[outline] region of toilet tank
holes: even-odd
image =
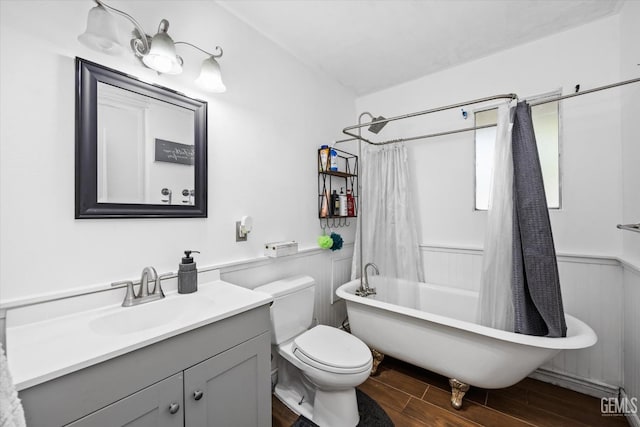
[[[305,331],[311,326],[313,318],[315,290],[315,280],[309,276],[295,276],[266,284],[258,287],[253,290],[269,294],[275,299],[270,309],[271,325],[271,343],[277,345],[290,339]]]

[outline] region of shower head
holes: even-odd
[[[384,121],[385,122],[380,122],[387,119],[386,118],[382,116],[373,119],[368,129],[371,132],[377,135],[388,122]]]

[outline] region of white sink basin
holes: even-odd
[[[7,352],[12,375],[16,389],[22,390],[44,382],[124,354],[269,303],[274,299],[269,295],[227,283],[218,279],[200,284],[197,292],[184,295],[169,291],[164,299],[130,307],[122,307],[118,304],[108,306],[49,317],[39,313],[34,314],[29,306],[25,312],[17,308],[17,313],[8,313],[6,332]],[[70,303],[69,307],[81,307]]]
[[[176,294],[160,300],[154,301],[131,307],[120,307],[113,310],[108,313],[93,319],[89,322],[90,329],[98,334],[111,336],[137,333],[148,329],[162,327],[175,321],[183,320],[187,317],[193,316],[212,308],[213,302],[210,298],[196,298]]]

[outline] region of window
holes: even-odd
[[[559,104],[557,101],[538,105],[532,107],[532,116],[538,151],[540,159],[548,208],[559,209],[561,205],[560,195],[559,150]],[[476,184],[475,193],[475,210],[487,210],[490,190],[496,132],[496,126],[475,131],[475,158],[476,162],[475,175]],[[475,112],[475,125],[479,126],[497,123],[497,108],[492,108]],[[544,96],[546,97],[559,95],[559,93]]]

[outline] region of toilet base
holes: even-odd
[[[304,416],[311,421],[313,414],[313,403],[315,395],[315,386],[308,381],[301,373],[298,369],[288,362],[280,355],[278,355],[277,365],[278,365],[277,381],[274,392],[277,398],[296,414]]]
[[[320,390],[316,390],[313,405],[308,401],[303,398],[299,390],[280,385],[276,385],[274,394],[286,406],[295,413],[303,416],[321,427],[355,427],[359,422],[359,417],[356,397],[355,388],[339,391],[324,392]]]
[[[319,389],[298,369],[285,360],[282,356],[278,358],[278,377],[274,392],[275,396],[293,412],[303,416],[321,427],[354,427],[358,424],[359,420],[355,388],[353,387],[342,390],[323,391]]]
[[[359,422],[359,416],[356,397],[355,388],[338,391],[325,392],[321,390],[316,390],[313,409],[314,413],[312,421],[322,427],[355,427]]]
[[[312,402],[303,398],[299,391],[288,387],[277,384],[274,391],[275,396],[286,406],[293,412],[299,415],[301,415],[310,420],[313,420],[313,409]]]

